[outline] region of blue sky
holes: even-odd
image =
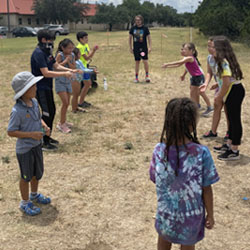
[[[177,9],[178,13],[189,12],[191,12],[192,9],[193,13],[197,8],[200,0],[148,0],[151,2],[156,3],[154,4],[158,3],[171,6]],[[87,3],[92,3],[101,2],[109,4],[110,3],[114,3],[115,5],[123,3],[122,2],[122,0],[103,0],[99,1],[93,0],[84,0],[83,2]],[[143,2],[143,0],[139,0],[142,2]]]

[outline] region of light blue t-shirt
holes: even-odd
[[[81,70],[85,72],[83,73],[90,73],[94,71],[91,69],[86,68],[83,64],[81,60],[79,59],[80,60],[76,60],[76,68]],[[83,80],[83,75],[85,74],[81,74],[77,73],[76,75],[76,79],[79,83],[80,82]]]
[[[20,131],[27,132],[42,131],[41,117],[39,108],[37,100],[34,97],[32,100],[32,107],[28,107],[22,100],[23,99],[18,99],[11,112],[7,131]],[[37,140],[30,138],[18,138],[16,144],[16,153],[21,154],[28,152],[31,149],[41,144],[41,140]]]

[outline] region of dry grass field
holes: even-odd
[[[189,96],[189,78],[182,82],[178,79],[185,68],[162,70],[161,63],[181,58],[179,53],[182,42],[189,41],[189,30],[179,28],[151,29],[153,45],[152,52],[149,56],[151,83],[134,84],[134,60],[128,49],[128,32],[112,32],[108,38],[106,32],[90,32],[89,37],[90,48],[97,43],[101,48],[96,54],[92,63],[98,66],[100,73],[98,77],[99,87],[95,92],[87,96],[87,100],[94,105],[85,114],[73,114],[68,110],[68,120],[74,123],[73,133],[65,135],[53,129],[53,137],[60,141],[59,151],[52,153],[44,153],[45,171],[39,187],[41,192],[52,197],[52,205],[42,206],[42,214],[35,217],[27,217],[18,210],[20,198],[18,185],[19,171],[15,154],[15,139],[7,136],[6,131],[10,112],[13,105],[13,91],[10,84],[12,78],[17,72],[30,69],[30,56],[36,44],[36,38],[0,39],[0,146],[0,250],[22,249],[57,250],[151,250],[156,249],[157,234],[154,228],[154,216],[156,209],[156,198],[155,187],[149,180],[148,171],[153,148],[159,140],[163,123],[165,102],[174,97]],[[233,44],[245,77],[244,82],[246,90],[242,116],[244,129],[243,142],[241,149],[241,160],[231,163],[220,162],[216,158],[216,153],[212,154],[221,179],[214,187],[214,204],[216,224],[214,229],[206,232],[205,240],[197,244],[197,250],[250,250],[250,244],[250,124],[250,80],[249,57],[250,49],[240,44]],[[205,72],[207,51],[206,46],[206,38],[195,32],[192,39],[198,48],[200,60]],[[218,131],[220,137],[215,140],[200,140],[204,144],[210,147],[221,142],[226,130],[224,113]],[[199,137],[210,129],[212,118],[200,118],[198,128]],[[57,109],[55,124],[59,121],[59,97],[55,94]],[[108,81],[108,91],[103,91],[102,80],[105,75]],[[208,90],[208,94],[212,101],[214,92]],[[140,80],[145,77],[141,66]],[[76,43],[75,34],[68,36]],[[166,34],[167,38],[163,37],[161,50],[161,34]],[[56,46],[63,37],[57,37]],[[249,200],[244,202],[243,198],[248,196]],[[177,250],[179,246],[175,245],[172,249]]]

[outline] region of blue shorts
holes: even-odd
[[[84,73],[83,76],[83,80],[90,80],[90,74],[88,73]]]
[[[56,93],[63,92],[72,93],[72,86],[70,81],[66,82],[60,81],[56,79],[55,83],[55,87]]]

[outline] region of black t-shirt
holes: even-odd
[[[33,75],[36,76],[43,76],[43,75],[40,69],[42,68],[46,68],[47,67],[49,71],[52,71],[53,69],[53,65],[55,62],[55,58],[51,55],[47,54],[38,47],[37,47],[32,54],[31,59],[31,70]],[[40,90],[52,90],[53,86],[53,78],[45,78],[45,77],[38,82],[37,83],[37,89]]]
[[[147,37],[150,33],[148,27],[142,26],[140,27],[134,26],[130,29],[129,34],[131,34],[133,37],[133,47],[134,49],[141,48],[147,48]]]

